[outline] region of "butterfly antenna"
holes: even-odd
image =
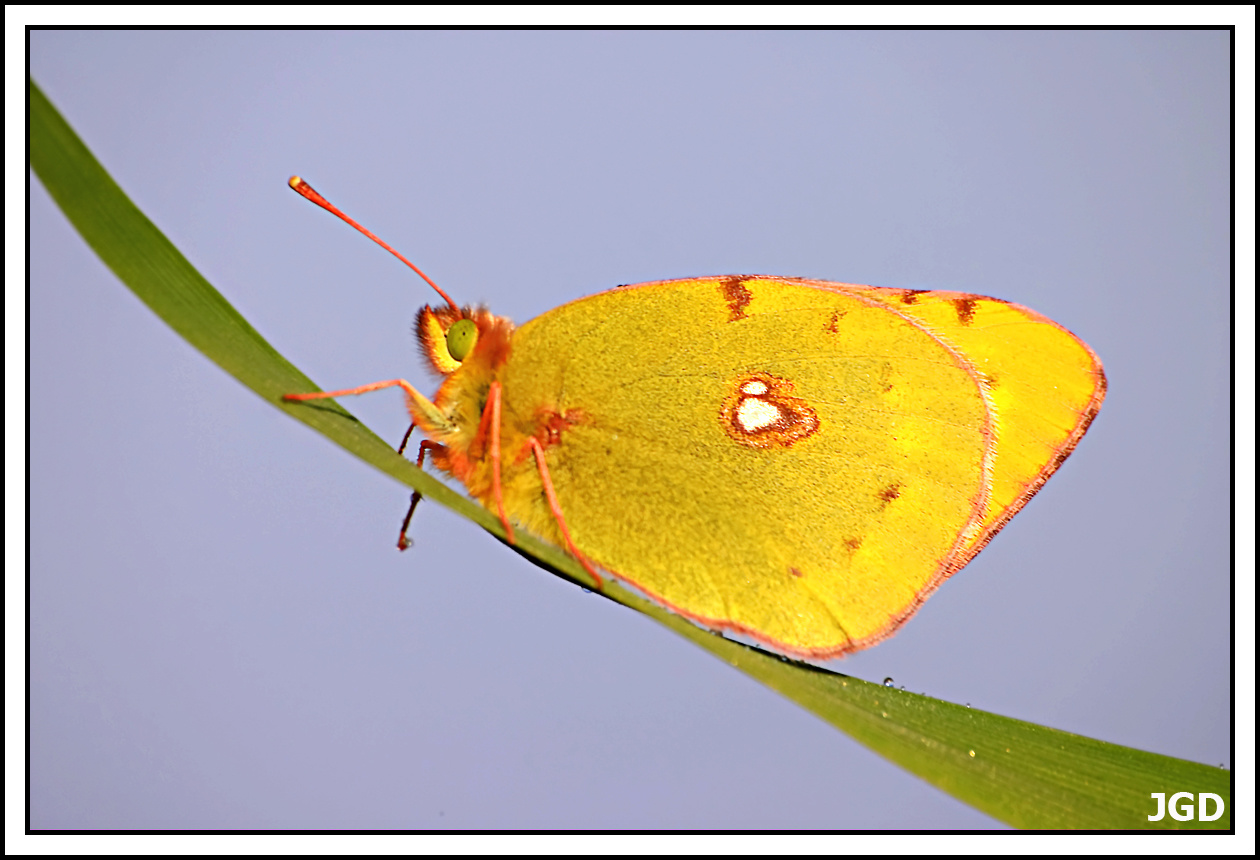
[[[402,255],[378,237],[334,206],[300,177],[295,175],[289,179],[289,186],[300,195],[336,216],[366,236],[392,254],[410,268],[429,284],[447,303],[453,309],[458,308],[453,300],[422,271]]]

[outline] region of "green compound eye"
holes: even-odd
[[[461,319],[452,324],[446,334],[446,344],[448,352],[455,361],[462,362],[471,351],[476,342],[478,333],[476,324],[471,319]]]

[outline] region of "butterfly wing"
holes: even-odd
[[[1065,330],[1021,308],[981,297],[897,291],[813,281],[754,277],[683,280],[620,288],[563,306],[519,328],[501,375],[505,461],[503,482],[509,515],[547,538],[558,539],[523,439],[532,435],[543,443],[556,491],[575,544],[594,562],[669,607],[705,625],[741,631],[785,653],[822,658],[865,647],[890,634],[946,576],[961,567],[1046,479],[1084,431],[1080,391],[1099,391],[1097,360]],[[1076,400],[1055,396],[1065,386]]]

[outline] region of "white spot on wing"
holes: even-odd
[[[771,403],[761,399],[750,398],[740,401],[736,411],[736,418],[742,430],[747,433],[752,433],[771,425],[783,418],[782,413],[778,407]]]
[[[757,396],[765,395],[769,389],[766,383],[760,380],[751,380],[744,383],[741,388],[742,393],[746,395]]]

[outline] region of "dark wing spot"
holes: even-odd
[[[846,547],[851,551],[856,551],[862,546],[862,537],[852,537],[846,539],[844,542]]]
[[[885,488],[880,494],[880,499],[885,506],[900,496],[902,486],[899,484],[892,484]]]
[[[740,277],[727,277],[720,280],[722,292],[730,310],[730,322],[738,321],[747,317],[746,309],[751,300],[752,295],[745,285],[745,279]]]
[[[837,311],[832,312],[827,326],[827,330],[833,333],[838,333],[838,323],[843,317],[847,315],[848,311]]]
[[[794,567],[790,567],[789,572],[792,576],[798,578],[802,578],[804,575],[799,569]]]
[[[972,322],[974,315],[976,304],[975,299],[969,297],[952,300],[958,316],[959,323],[965,326],[969,326]]]
[[[998,385],[998,378],[993,375],[981,372],[979,374],[983,385],[988,390],[994,390]]]
[[[908,305],[916,303],[919,295],[928,292],[927,290],[907,290],[902,293],[901,300],[903,303]]]

